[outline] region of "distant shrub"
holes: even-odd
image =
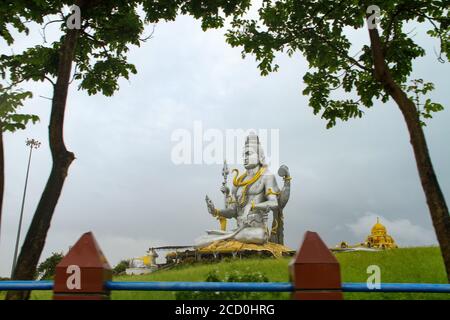
[[[125,260],[121,260],[113,269],[113,273],[114,275],[118,275],[124,273],[126,270],[130,265],[129,261]]]
[[[61,252],[59,253],[54,253],[44,261],[40,263],[36,271],[36,275],[35,278],[38,278],[42,280],[46,280],[53,279],[56,271],[56,267],[63,258],[64,254]]]
[[[276,299],[280,297],[280,293],[278,292],[271,293],[249,292],[211,292],[189,291],[181,291],[175,293],[175,298],[178,300],[232,300],[261,299],[262,294],[267,299]],[[269,280],[263,273],[247,271],[245,273],[238,271],[226,274],[221,278],[218,271],[213,271],[207,274],[205,281],[208,282],[269,282]]]

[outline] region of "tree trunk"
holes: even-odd
[[[54,211],[61,193],[65,179],[67,175],[69,166],[74,159],[74,154],[66,149],[63,137],[64,116],[73,58],[79,33],[78,29],[69,29],[64,37],[60,50],[58,66],[57,79],[54,88],[49,128],[49,141],[53,162],[50,175],[35,212],[29,229],[20,252],[14,272],[13,279],[18,280],[30,280],[34,278],[35,272],[42,252],[44,247],[46,238]],[[9,291],[6,298],[14,300],[19,299],[29,299],[29,291]]]
[[[426,198],[432,221],[439,244],[447,273],[448,280],[450,283],[450,218],[448,208],[434,171],[423,130],[419,120],[419,117],[416,106],[397,83],[393,79],[389,69],[386,64],[383,54],[381,42],[379,37],[378,30],[375,28],[369,30],[374,67],[375,79],[381,83],[388,94],[394,99],[402,113],[408,128],[410,138],[410,142],[413,148],[416,162],[421,182]]]
[[[3,136],[3,132],[0,127],[0,244],[1,242],[1,236],[2,216],[2,208],[4,193],[4,155]]]

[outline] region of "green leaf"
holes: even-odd
[[[35,123],[39,121],[39,117],[35,115],[26,114],[22,114],[16,113],[18,109],[23,106],[23,102],[27,99],[32,97],[31,92],[26,91],[14,90],[10,88],[5,88],[0,85],[0,129],[3,131],[8,131],[13,132],[17,130],[23,130],[29,122]]]

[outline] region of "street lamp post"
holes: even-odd
[[[26,146],[29,146],[30,148],[28,163],[24,188],[22,201],[21,208],[19,223],[18,228],[16,241],[14,255],[12,268],[11,273],[11,278],[13,278],[14,270],[16,265],[17,259],[18,250],[20,238],[21,229],[23,217],[24,206],[26,195],[28,179],[31,160],[32,152],[33,149],[37,149],[40,147],[41,143],[38,141],[34,139],[27,139],[26,142]]]

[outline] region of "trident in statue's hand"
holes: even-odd
[[[223,183],[222,181],[222,186],[221,191],[224,195],[224,203],[226,209],[228,207],[228,203],[227,198],[229,194],[229,190],[227,186],[227,178],[229,174],[229,169],[225,159],[224,161],[224,165],[222,171],[222,175],[224,179]]]

